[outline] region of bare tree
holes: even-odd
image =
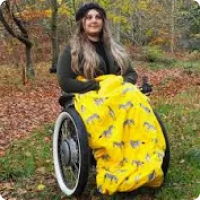
[[[31,55],[31,51],[33,46],[33,43],[30,41],[26,25],[25,24],[21,19],[15,16],[14,8],[15,9],[19,10],[16,2],[9,3],[11,2],[6,0],[0,8],[0,21],[5,28],[8,32],[11,35],[25,45],[26,55],[26,68],[24,68],[24,78],[25,80],[27,74],[27,78],[34,78],[35,76],[33,64]],[[11,26],[8,21],[11,20],[14,25],[15,26]],[[6,14],[8,17],[7,19],[5,16]]]

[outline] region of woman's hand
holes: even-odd
[[[105,75],[99,76],[94,79],[99,82],[100,82],[111,77],[115,77],[117,75],[110,74],[109,75]]]

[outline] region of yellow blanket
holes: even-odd
[[[143,94],[140,91],[136,86],[129,83],[124,83],[121,76],[107,75],[97,78],[100,83],[100,91],[93,91],[83,94],[75,94],[75,107],[81,116],[85,124],[88,133],[89,145],[93,150],[94,155],[97,162],[97,175],[96,179],[97,183],[97,187],[102,194],[112,194],[118,191],[131,191],[136,189],[143,185],[153,187],[159,187],[163,181],[163,173],[161,167],[163,160],[165,149],[165,140],[158,122],[149,103],[149,99]]]

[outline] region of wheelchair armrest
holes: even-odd
[[[143,76],[142,79],[142,86],[140,88],[141,92],[146,95],[149,96],[152,91],[152,89],[153,85],[150,85],[148,82],[148,77],[147,76]]]
[[[76,95],[72,94],[68,93],[69,94],[64,93],[61,97],[60,95],[59,102],[59,104],[63,107],[70,106],[68,105],[73,105],[73,97]]]

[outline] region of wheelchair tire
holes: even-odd
[[[74,108],[68,108],[61,112],[55,124],[53,139],[53,157],[55,173],[57,181],[61,190],[68,196],[79,196],[84,190],[87,183],[89,173],[90,159],[90,153],[88,145],[87,133],[84,125],[81,118],[77,112]],[[70,183],[73,181],[75,183]]]
[[[162,168],[164,174],[164,178],[166,175],[169,167],[170,159],[170,152],[169,141],[166,130],[163,123],[161,119],[156,111],[154,111],[154,113],[160,125],[165,139],[166,145],[165,155],[163,159]]]

